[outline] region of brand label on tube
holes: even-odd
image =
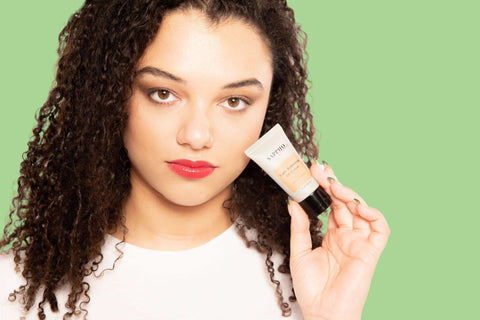
[[[311,177],[309,170],[306,167],[301,161],[298,156],[294,153],[289,156],[284,160],[281,163],[274,171],[275,173],[281,180],[290,190],[293,194],[294,193],[305,184]]]

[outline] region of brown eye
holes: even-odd
[[[167,89],[160,89],[153,91],[150,93],[150,97],[155,101],[158,103],[165,104],[169,104],[174,102],[179,99]]]
[[[158,97],[161,99],[167,99],[169,97],[170,93],[166,90],[159,90],[158,93]]]
[[[226,108],[230,110],[240,111],[245,109],[252,103],[246,98],[235,96],[233,96],[223,101],[221,105]]]
[[[236,98],[230,98],[229,97],[228,102],[229,107],[235,108],[239,106],[240,102],[240,99]]]

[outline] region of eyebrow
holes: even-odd
[[[135,72],[134,77],[137,77],[144,74],[150,74],[154,76],[167,78],[173,80],[177,82],[185,83],[186,81],[178,77],[177,77],[170,73],[154,67],[147,66]]]
[[[180,83],[186,83],[186,81],[170,73],[155,67],[147,66],[135,72],[134,77],[136,77],[145,74],[150,74],[154,76],[166,78]],[[224,89],[238,88],[248,86],[254,86],[261,90],[265,89],[262,84],[257,78],[251,78],[243,80],[239,81],[227,84],[228,85],[223,86],[223,90]]]
[[[264,88],[262,84],[258,79],[254,78],[251,78],[249,79],[244,80],[240,81],[231,83],[224,86],[223,89],[236,88],[248,86],[256,86],[258,89],[263,90]]]

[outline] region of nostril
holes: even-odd
[[[208,148],[213,145],[213,137],[209,128],[194,126],[189,126],[191,127],[186,127],[179,131],[177,138],[177,142],[182,145],[188,145],[194,149],[199,149]]]

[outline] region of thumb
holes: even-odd
[[[290,249],[290,258],[295,259],[311,252],[312,248],[312,243],[311,236],[309,231],[309,227],[310,223],[307,215],[304,211],[302,207],[294,200],[290,200],[289,203],[288,208],[291,218],[291,226]]]

